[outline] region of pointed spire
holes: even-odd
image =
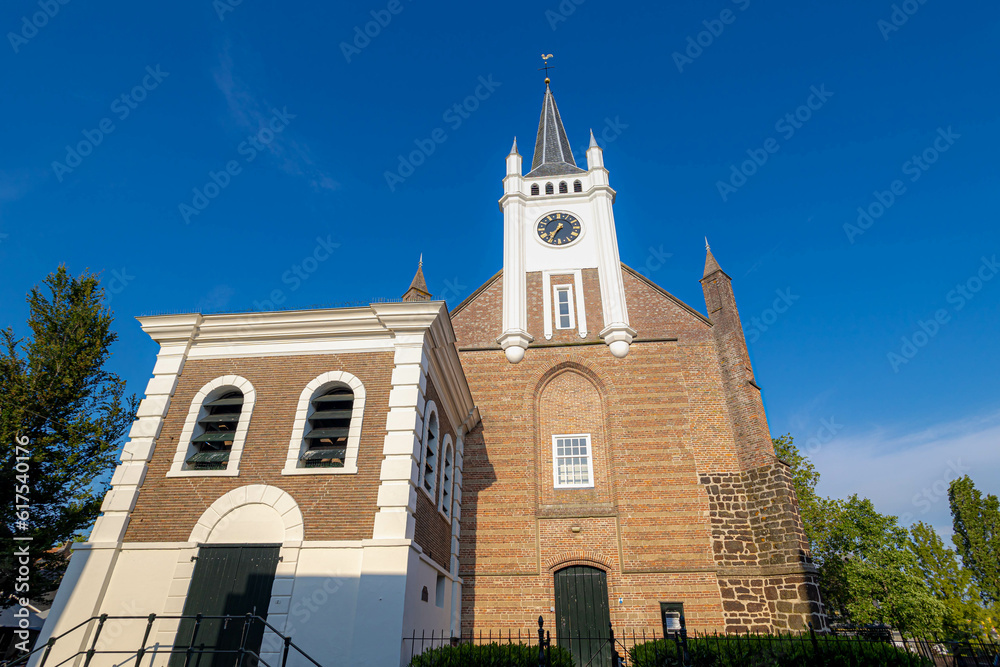
[[[402,301],[423,301],[431,299],[431,294],[428,290],[422,269],[422,252],[419,259],[417,270],[412,280],[409,288],[402,297]]]
[[[517,141],[515,135],[512,147],[510,152],[509,155],[518,155]]]
[[[579,174],[586,173],[576,165],[569,142],[554,97],[547,82],[536,140],[531,170],[526,177],[537,177]]]
[[[590,141],[588,149],[589,148],[595,148],[599,147],[599,146],[596,141],[592,128],[590,130]]]
[[[706,260],[703,279],[708,277],[716,272],[722,272],[722,269],[713,255],[706,237],[705,239],[706,251]]]

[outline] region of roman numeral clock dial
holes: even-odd
[[[582,229],[580,221],[573,216],[566,213],[554,213],[546,216],[537,222],[537,234],[542,241],[550,245],[557,246],[567,245],[578,238]]]

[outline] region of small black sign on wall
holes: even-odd
[[[661,602],[660,605],[662,625],[665,637],[680,632],[685,626],[685,622],[682,602]]]

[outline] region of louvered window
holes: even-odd
[[[545,187],[545,194],[550,195],[554,193],[554,187],[552,183],[547,183]]]
[[[578,193],[582,192],[582,182],[578,180],[577,179],[574,183],[574,193]]]
[[[439,429],[437,415],[435,412],[431,412],[428,419],[428,424],[425,442],[424,455],[422,465],[422,484],[424,489],[433,499],[435,494],[436,472],[438,468],[438,443]]]
[[[441,486],[441,509],[447,517],[451,518],[451,494],[453,478],[453,462],[454,456],[453,447],[447,439],[442,459]]]
[[[222,470],[227,468],[231,448],[234,440],[244,401],[243,393],[237,391],[230,391],[204,405],[206,414],[198,420],[198,434],[191,441],[197,451],[187,461],[188,468],[194,470]]]
[[[559,185],[559,193],[568,193],[568,187],[566,182],[560,182]]]
[[[344,467],[346,456],[347,443],[353,411],[354,393],[347,387],[335,387],[312,399],[305,438],[307,446],[301,457],[304,468],[327,467],[337,468]]]
[[[531,195],[535,196],[539,195],[540,191],[539,189],[539,185],[537,183],[531,185]]]

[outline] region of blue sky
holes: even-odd
[[[602,139],[616,201],[621,258],[700,311],[704,236],[733,281],[774,434],[790,431],[814,456],[827,494],[863,493],[885,511],[948,528],[942,485],[961,471],[995,493],[1000,485],[999,280],[992,260],[1000,253],[997,147],[1000,143],[996,65],[1000,56],[1000,7],[987,2],[928,0],[810,3],[725,0],[628,5],[592,0],[459,4],[405,0],[337,3],[206,0],[160,3],[11,0],[0,9],[0,76],[5,101],[0,110],[0,322],[23,330],[26,291],[59,265],[104,272],[121,337],[112,366],[141,393],[157,351],[132,318],[143,313],[252,310],[277,295],[288,308],[400,296],[422,251],[430,289],[454,305],[501,267],[501,217],[497,207],[506,154],[516,134],[524,154],[532,146],[543,90],[539,53],[553,53],[552,85],[573,145],[585,148],[589,127]],[[399,160],[420,149],[412,174]]]

